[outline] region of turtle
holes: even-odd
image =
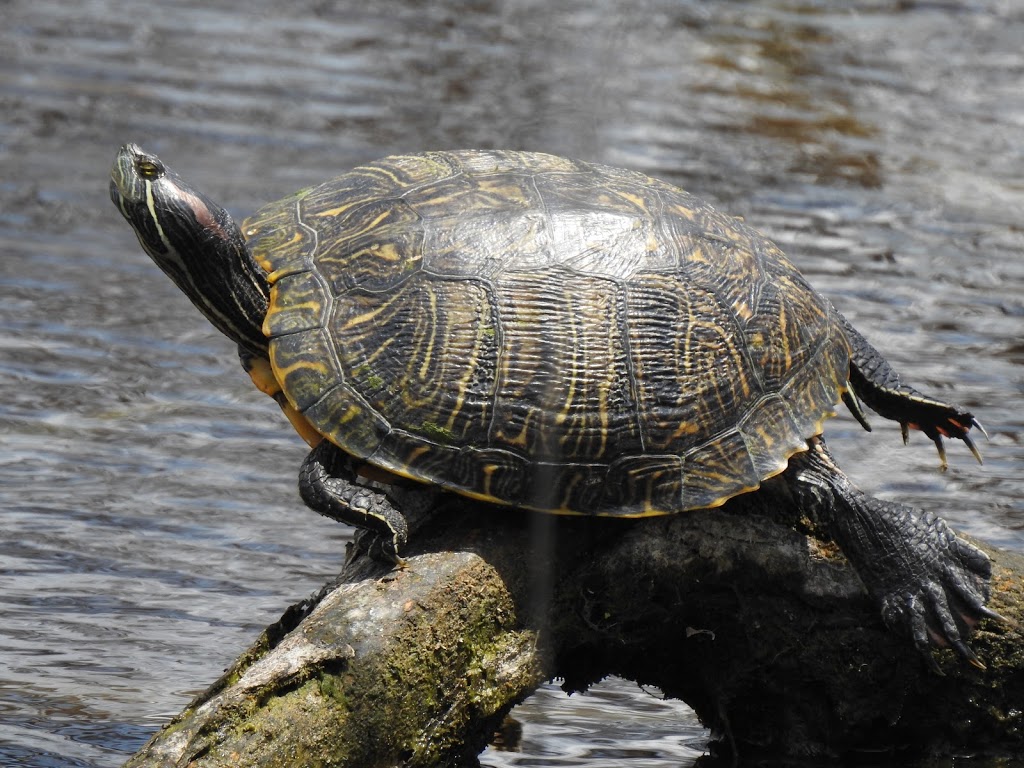
[[[951,646],[968,662],[981,665],[965,638],[982,618],[1001,618],[987,606],[992,564],[985,553],[956,534],[940,517],[863,493],[841,472],[822,435],[841,400],[869,430],[862,403],[882,416],[929,435],[946,467],[943,438],[959,438],[981,460],[969,431],[982,428],[971,412],[913,389],[765,235],[672,184],[629,170],[539,153],[508,150],[439,151],[386,157],[267,205],[238,227],[227,211],[139,146],[122,146],[111,171],[110,195],[148,254],[218,329],[237,344],[240,361],[258,388],[275,399],[311,450],[299,470],[300,497],[314,511],[365,530],[378,539],[377,557],[401,565],[410,529],[385,487],[364,480],[411,481],[492,504],[559,514],[648,517],[716,507],[781,475],[800,511],[818,523],[849,559],[888,627],[920,647]]]

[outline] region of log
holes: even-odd
[[[940,674],[909,643],[888,632],[840,552],[795,515],[780,484],[768,483],[761,491],[734,500],[721,509],[637,521],[556,517],[504,509],[444,496],[411,542],[405,569],[389,569],[360,554],[351,559],[337,579],[312,598],[289,609],[231,668],[126,763],[131,767],[421,766],[472,765],[509,710],[546,679],[563,678],[566,691],[579,691],[613,673],[659,689],[692,705],[722,752],[760,757],[844,757],[887,749],[905,757],[965,753],[1011,755],[1024,753],[1024,662],[1018,630],[1006,623],[983,621],[970,640],[988,669],[969,667],[949,651],[934,651]],[[991,606],[1017,623],[1024,621],[1024,557],[988,549],[995,562]]]

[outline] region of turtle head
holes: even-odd
[[[268,343],[261,329],[268,306],[269,290],[265,273],[253,260],[240,230],[226,210],[195,189],[167,167],[157,156],[146,152],[133,143],[120,148],[111,171],[110,192],[112,201],[133,228],[143,249],[215,326],[247,352],[265,357]]]

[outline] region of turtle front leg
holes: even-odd
[[[786,479],[802,511],[818,522],[839,546],[880,608],[884,622],[892,630],[911,639],[924,652],[931,646],[950,646],[975,666],[983,666],[963,638],[983,618],[1002,618],[987,607],[991,562],[985,553],[957,536],[941,518],[904,505],[875,499],[861,492],[843,475],[821,439],[814,439],[808,451],[792,457]]]
[[[311,450],[300,469],[299,478],[300,495],[307,506],[325,516],[375,533],[379,536],[381,557],[400,566],[405,562],[398,554],[408,540],[408,525],[402,513],[394,507],[384,493],[357,483],[353,459],[325,439]]]
[[[942,471],[948,467],[942,437],[962,439],[978,462],[982,462],[981,456],[969,433],[975,426],[985,435],[984,428],[970,412],[960,406],[944,402],[928,396],[902,382],[899,375],[882,355],[836,311],[852,349],[850,381],[856,393],[870,408],[883,417],[900,423],[904,443],[908,438],[908,429],[919,429],[934,442],[939,453]],[[861,415],[857,417],[866,428],[867,426]]]

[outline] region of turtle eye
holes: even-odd
[[[139,174],[146,180],[153,180],[163,175],[163,169],[161,164],[147,159],[141,159],[136,161],[136,168]]]

